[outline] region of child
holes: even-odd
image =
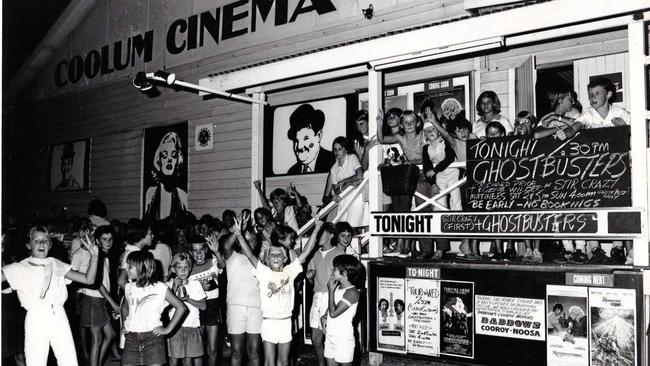
[[[348,255],[342,255],[335,258],[333,264],[334,269],[328,282],[328,312],[326,316],[326,325],[325,356],[328,365],[352,365],[354,356],[355,342],[353,323],[353,319],[356,313],[361,291],[365,282],[365,270],[362,264],[355,257]]]
[[[485,91],[477,97],[476,111],[481,118],[477,119],[473,127],[473,131],[478,137],[482,138],[487,135],[487,126],[489,123],[494,121],[499,123],[504,127],[505,131],[504,136],[511,133],[513,129],[511,124],[508,119],[500,115],[501,108],[501,104],[497,94],[493,91]]]
[[[250,366],[260,366],[261,336],[262,312],[260,306],[260,293],[259,284],[253,273],[254,269],[246,256],[240,253],[241,249],[234,234],[230,233],[219,238],[225,260],[228,282],[226,294],[227,310],[226,322],[231,344],[231,366],[240,366],[244,364],[245,354],[247,354]],[[239,230],[244,233],[246,232],[240,229],[246,225],[242,225]],[[242,215],[242,219],[248,218]]]
[[[288,226],[280,225],[275,227],[275,228],[271,234],[271,243],[277,243],[283,246],[289,251],[290,262],[296,259],[298,255],[295,249],[296,245],[295,241],[297,236],[294,230]],[[260,256],[264,256],[266,254],[261,251]]]
[[[423,161],[423,167],[426,179],[434,187],[432,192],[438,192],[454,185],[459,181],[459,170],[456,168],[449,168],[450,164],[455,161],[456,155],[452,146],[446,142],[442,136],[429,121],[435,119],[432,113],[428,115],[427,120],[424,125],[424,131],[427,144],[424,145],[422,153]],[[449,199],[449,205],[446,204],[446,197],[444,196],[438,199],[437,203],[454,211],[462,211],[460,191],[457,187],[448,193]],[[435,253],[431,259],[435,261],[442,260],[444,253],[450,250],[449,239],[436,239],[437,247]],[[440,210],[438,206],[434,206],[434,210]],[[423,258],[427,258],[426,253],[423,253]]]
[[[360,255],[360,247],[350,245],[354,236],[354,232],[352,226],[348,222],[344,221],[340,221],[335,224],[335,228],[337,233],[337,246],[344,249],[346,254],[352,255],[358,259]]]
[[[119,304],[110,296],[110,265],[108,257],[109,252],[113,245],[113,231],[111,227],[105,225],[97,228],[94,233],[94,238],[102,253],[102,258],[99,262],[97,280],[92,287],[80,288],[80,324],[83,329],[82,336],[86,335],[85,329],[90,329],[92,342],[89,360],[91,366],[102,365],[111,344],[116,334],[111,323],[111,319],[106,308],[107,302],[115,312],[119,312]],[[90,254],[85,248],[81,247],[74,253],[72,267],[82,272],[86,272],[91,260]]]
[[[41,226],[31,227],[29,234],[29,242],[27,246],[30,251],[31,256],[21,261],[5,266],[2,270],[2,282],[7,281],[13,289],[17,291],[21,305],[27,312],[25,319],[25,352],[26,364],[30,366],[46,365],[51,345],[59,365],[74,366],[78,364],[74,343],[68,319],[63,306],[68,296],[66,285],[73,281],[88,285],[94,282],[97,268],[98,256],[98,249],[93,240],[88,237],[81,238],[81,244],[89,253],[91,258],[88,270],[85,274],[72,270],[70,265],[53,258],[48,257],[52,244],[48,230]]]
[[[152,254],[146,251],[134,251],[127,256],[127,270],[129,281],[125,287],[125,299],[126,309],[122,315],[124,320],[125,344],[122,359],[122,366],[141,365],[163,365],[166,361],[163,336],[170,334],[180,322],[187,312],[187,308],[179,298],[171,292],[164,283],[155,281],[153,277],[156,269],[156,263]],[[167,327],[162,326],[161,315],[168,302],[176,310]]]
[[[241,233],[238,225],[234,225],[230,230],[236,235],[242,250],[255,269],[254,273],[259,282],[261,306],[263,316],[261,333],[266,361],[266,365],[275,366],[288,366],[292,334],[292,313],[294,302],[294,280],[302,271],[302,264],[310,254],[316,242],[318,233],[323,223],[316,216],[314,230],[303,252],[293,261],[285,267],[285,262],[288,257],[286,248],[273,244],[266,253],[265,263],[260,262],[253,252],[248,243]]]
[[[218,365],[220,336],[219,335],[219,326],[223,322],[219,300],[219,290],[218,277],[222,272],[225,266],[225,262],[218,250],[218,244],[216,236],[212,235],[206,239],[198,234],[189,239],[190,254],[194,260],[194,264],[189,279],[199,281],[207,295],[206,308],[199,311],[200,322],[204,329],[204,337],[206,345],[207,360],[209,366],[213,366]]]
[[[280,188],[273,190],[267,200],[262,190],[260,180],[255,180],[254,184],[262,203],[263,207],[271,211],[274,219],[277,223],[287,225],[297,232],[303,226],[308,222],[311,216],[311,207],[306,198],[298,193],[294,185],[290,182],[286,191]]]
[[[167,344],[170,366],[175,366],[180,364],[179,360],[182,360],[182,365],[191,365],[198,366],[202,365],[202,357],[204,352],[200,326],[199,310],[206,310],[206,295],[199,281],[188,279],[192,268],[192,260],[189,254],[185,253],[177,253],[172,259],[171,265],[170,269],[174,278],[166,284],[178,298],[183,301],[189,312],[178,331],[167,340]],[[173,317],[175,311],[173,308],[170,312],[170,317]]]
[[[128,243],[125,248],[120,261],[120,272],[118,280],[118,286],[123,289],[127,282],[128,277],[127,268],[127,260],[128,256],[131,252],[143,250],[144,248],[149,247],[154,243],[154,237],[152,229],[149,225],[138,219],[133,219],[128,221],[127,236]]]
[[[345,254],[345,248],[337,244],[338,234],[334,225],[330,223],[325,223],[321,232],[318,243],[320,247],[309,262],[306,277],[314,286],[312,304],[309,313],[309,325],[311,328],[311,338],[318,364],[321,366],[325,365],[324,352],[324,339],[320,319],[327,312],[328,296],[327,284],[333,269],[333,261],[335,257]]]

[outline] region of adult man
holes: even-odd
[[[320,110],[315,110],[311,104],[303,104],[296,109],[290,116],[290,128],[287,134],[288,138],[293,141],[293,149],[296,156],[297,162],[289,168],[287,174],[298,174],[315,172],[322,173],[329,172],[335,161],[334,153],[320,146],[323,131],[322,131],[325,120],[325,114]]]
[[[71,172],[73,165],[75,152],[73,143],[66,143],[64,146],[61,157],[60,156],[61,163],[61,167],[60,167],[62,179],[60,183],[55,187],[55,191],[74,191],[81,190],[81,187]]]

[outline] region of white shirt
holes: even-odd
[[[125,298],[128,304],[128,315],[124,322],[125,329],[130,332],[151,332],[155,327],[162,326],[161,318],[161,314],[167,304],[165,297],[168,288],[163,282],[157,282],[152,285],[148,285],[144,287],[137,287],[135,282],[126,283],[125,290]]]
[[[89,252],[82,247],[73,253],[71,263],[73,269],[82,273],[86,273],[89,267],[91,258]],[[101,284],[105,287],[107,291],[110,291],[109,264],[109,259],[104,256],[104,262],[102,266],[102,273],[96,274],[102,278]],[[99,298],[102,297],[101,293],[96,289],[82,287],[77,291],[88,296]]]
[[[626,125],[630,125],[631,117],[628,111],[614,105],[610,105],[609,111],[606,117],[603,119],[599,113],[594,108],[590,107],[583,111],[583,113],[577,118],[576,122],[581,122],[586,129],[610,127],[615,127],[612,121],[615,118],[619,118],[623,119]]]
[[[499,113],[487,123],[477,119],[477,121],[473,125],[472,131],[477,137],[481,138],[486,136],[486,132],[485,129],[488,123],[494,121],[501,123],[505,129],[506,135],[513,131],[513,127],[509,120],[501,115]]]
[[[162,268],[162,272],[165,278],[167,278],[172,258],[172,252],[170,248],[167,244],[161,243],[157,243],[153,249],[149,249],[149,252],[153,255],[154,259],[160,262]]]
[[[52,306],[62,307],[68,296],[66,285],[72,282],[65,279],[66,273],[71,270],[71,266],[54,258],[48,258],[42,259],[29,257],[19,262],[5,266],[2,270],[10,286],[16,291],[22,307],[28,311],[33,310],[51,310]],[[46,265],[52,266],[52,275],[49,287],[43,299],[39,298],[46,273]]]
[[[211,260],[207,258],[206,263],[200,264],[195,264],[192,269],[192,273],[189,277],[189,279],[196,280],[202,283],[209,284],[209,290],[206,290],[207,299],[214,299],[219,297],[218,276],[223,270],[218,267],[216,258],[212,258]]]
[[[295,260],[288,265],[280,272],[273,271],[259,260],[254,274],[259,279],[260,291],[261,309],[264,318],[269,318],[282,319],[291,317],[294,303],[294,280],[303,270],[299,260]]]
[[[182,324],[182,327],[192,328],[196,328],[200,327],[199,309],[193,305],[186,301],[184,303],[187,307],[189,311],[187,316]],[[188,283],[184,285],[186,289],[189,298],[196,301],[199,301],[206,298],[206,295],[199,281],[193,280],[188,280]],[[172,318],[175,312],[175,308],[172,307],[169,312],[170,319]],[[173,280],[167,283],[167,285],[173,292]]]
[[[260,307],[260,297],[259,282],[253,273],[255,270],[247,257],[239,253],[233,251],[231,255],[226,261],[226,269],[228,281],[227,290],[227,304],[232,305],[242,305],[252,307]]]

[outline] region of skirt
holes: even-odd
[[[122,364],[134,365],[163,364],[166,362],[166,356],[163,337],[159,337],[151,332],[130,332],[125,334],[125,344],[122,356]]]
[[[84,327],[103,327],[110,319],[106,306],[106,300],[102,297],[94,297],[82,294],[80,302],[80,325]]]
[[[194,358],[203,356],[204,352],[201,331],[199,327],[194,328],[190,327],[181,327],[172,337],[167,340],[168,350],[169,357],[178,359],[187,358]]]

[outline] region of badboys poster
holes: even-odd
[[[545,332],[543,328],[545,323],[544,314],[545,306],[544,299],[538,299],[476,295],[475,301],[476,327],[476,333],[485,335],[496,336],[520,339],[545,340]]]
[[[377,317],[377,350],[382,352],[382,350],[399,353],[406,353],[405,320],[405,280],[402,278],[395,278],[377,277],[377,304],[378,308]]]
[[[442,317],[440,331],[440,354],[459,357],[474,358],[474,312],[473,314],[474,306],[473,300],[474,296],[474,284],[471,282],[441,281],[441,303]]]
[[[588,317],[586,313],[588,308],[587,287],[547,285],[547,365],[588,366],[589,360],[587,330],[588,330]]]
[[[636,302],[635,290],[629,289],[601,288],[589,288],[589,302],[591,319],[590,336],[590,358],[592,366],[636,366],[636,341],[635,306]]]
[[[409,353],[431,356],[438,356],[440,343],[440,281],[438,280],[415,278],[407,278],[406,281],[406,325],[407,349]]]

